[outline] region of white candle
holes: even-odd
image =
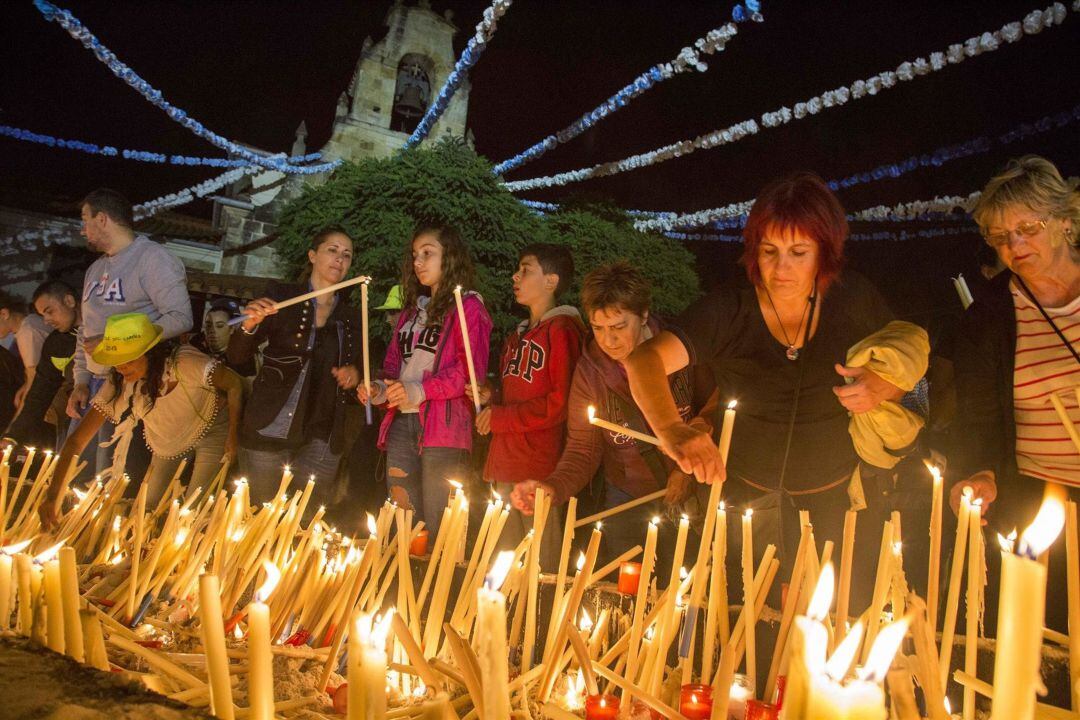
[[[391,618],[390,614],[373,622],[371,615],[360,613],[350,627],[348,650],[347,693],[348,697],[347,720],[385,720],[387,707],[386,676],[388,662],[385,650],[386,638]]]
[[[255,720],[274,720],[274,694],[269,609],[266,601],[280,579],[280,571],[271,563],[265,560],[262,565],[266,575],[265,582],[254,595],[248,607],[248,642],[250,719]]]
[[[233,720],[234,716],[229,670],[229,661],[226,650],[220,595],[220,586],[217,576],[210,574],[202,574],[199,579],[199,592],[201,631],[203,643],[206,653],[206,661],[209,681],[211,713],[222,720]]]
[[[930,522],[930,541],[927,592],[927,605],[931,634],[936,633],[937,628],[940,573],[941,538],[942,528],[943,485],[941,472],[936,466],[928,465],[933,480],[931,517]]]
[[[967,309],[973,302],[973,298],[965,280],[961,273],[957,278],[953,278],[953,283],[961,302],[963,309]]]
[[[0,630],[10,630],[11,601],[12,593],[12,561],[11,556],[5,553],[0,553]]]
[[[732,400],[728,404],[725,410],[723,420],[718,446],[722,461],[726,466],[728,459],[736,412],[735,409],[738,401]]]
[[[460,328],[464,345],[467,366],[472,392],[475,411],[480,413],[480,407],[478,387],[471,345],[461,292],[463,288],[459,285],[454,289],[454,293]]]
[[[513,551],[500,552],[482,587],[477,592],[477,626],[478,658],[483,680],[483,706],[486,720],[496,720],[510,717],[510,702],[506,616],[506,599],[500,589],[514,559]]]
[[[45,562],[43,577],[46,608],[46,644],[49,649],[62,654],[65,648],[64,625],[64,615],[63,611],[59,561],[54,558]]]
[[[84,662],[85,656],[81,621],[79,616],[80,606],[80,599],[75,549],[71,547],[64,547],[59,550],[59,567],[64,625],[65,653],[78,662]]]
[[[17,585],[18,619],[18,630],[20,634],[26,637],[30,636],[33,623],[32,576],[32,560],[28,554],[19,552],[14,556]]]
[[[1054,541],[1064,525],[1064,508],[1056,498],[1046,498],[1035,519],[1021,536],[1018,555],[1003,551],[994,678],[994,695],[991,720],[1029,720],[1035,716],[1036,690],[1042,683],[1040,673],[1042,636],[1046,597],[1047,569],[1037,559]]]
[[[746,674],[752,685],[756,687],[756,611],[753,587],[754,568],[752,530],[752,509],[747,508],[742,519],[742,569],[744,590],[743,594],[744,602],[743,614],[745,621],[744,635],[746,646]]]
[[[596,417],[596,411],[595,407],[590,405],[587,410],[589,420],[590,424],[640,441],[659,446],[660,442],[658,438],[631,429]]]

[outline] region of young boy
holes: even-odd
[[[493,398],[490,389],[481,390],[481,402],[487,405],[476,418],[476,429],[482,434],[491,433],[492,438],[483,476],[508,501],[515,484],[532,478],[545,478],[555,469],[564,447],[569,391],[575,367],[581,351],[584,327],[578,310],[572,306],[557,304],[559,297],[572,285],[574,271],[573,260],[568,248],[547,244],[533,244],[520,251],[518,268],[512,279],[515,301],[529,310],[529,315],[506,340],[500,360],[501,394]],[[545,526],[540,558],[541,567],[546,571],[556,570],[562,534],[556,511],[552,511]],[[503,532],[502,543],[515,547],[532,527],[532,518],[512,509]]]

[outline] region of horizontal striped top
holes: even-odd
[[[1016,460],[1020,472],[1026,475],[1080,487],[1080,453],[1068,434],[1050,399],[1051,394],[1056,394],[1064,407],[1071,423],[1080,430],[1080,365],[1036,306],[1010,283],[1016,319],[1017,336],[1014,369],[1014,412],[1016,427]],[[1059,329],[1074,347],[1080,348],[1080,296],[1061,308],[1044,308]]]

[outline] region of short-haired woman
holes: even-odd
[[[903,388],[865,367],[848,366],[848,351],[894,318],[879,293],[861,274],[843,270],[843,247],[849,231],[845,212],[825,183],[812,173],[798,173],[769,183],[759,194],[747,218],[741,262],[746,272],[690,307],[679,322],[690,341],[665,333],[642,345],[626,362],[630,387],[666,449],[701,480],[720,483],[725,477],[714,440],[687,426],[676,411],[676,404],[658,378],[695,361],[712,371],[722,403],[736,399],[739,407],[726,470],[725,499],[739,507],[753,506],[755,533],[778,545],[780,557],[790,567],[800,535],[798,510],[809,510],[817,541],[841,541],[844,513],[851,508],[849,486],[860,458],[848,413],[863,414],[910,391],[926,369],[928,350],[925,333],[913,326],[902,327],[914,336],[913,348],[899,348],[897,358],[907,349],[913,369]],[[904,452],[891,437],[893,453]]]

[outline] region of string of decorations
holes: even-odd
[[[896,69],[882,72],[865,80],[858,80],[850,85],[829,90],[806,101],[797,103],[791,108],[784,106],[775,111],[763,113],[760,127],[755,119],[746,120],[724,129],[711,132],[691,140],[685,140],[622,159],[553,175],[505,183],[506,187],[513,192],[558,186],[643,168],[688,155],[698,150],[729,144],[759,132],[762,126],[772,128],[819,113],[826,109],[840,106],[850,101],[874,96],[897,85],[940,70],[963,61],[998,49],[1005,43],[1012,43],[1062,23],[1068,13],[1065,6],[1058,1],[1045,10],[1035,10],[1027,14],[1022,21],[1010,22],[995,32],[986,32],[950,46],[944,51],[931,53],[928,59],[922,57],[901,63]],[[1074,0],[1073,11],[1080,11],[1080,0]]]
[[[1043,133],[1062,128],[1080,119],[1080,105],[1075,105],[1072,109],[1045,116],[1032,123],[1023,123],[993,139],[984,136],[935,150],[930,153],[914,156],[898,163],[881,165],[870,171],[856,173],[841,180],[832,180],[827,183],[833,191],[886,178],[894,178],[921,167],[940,167],[950,161],[989,151],[994,142],[1005,145]],[[627,213],[636,218],[635,227],[640,230],[659,230],[671,233],[681,228],[709,226],[719,229],[742,227],[751,201],[688,213],[631,210]],[[734,213],[736,209],[744,206],[747,212]],[[929,215],[923,219],[949,219]],[[557,209],[557,205],[546,203],[553,209]],[[522,201],[528,204],[537,201]]]
[[[107,145],[103,146],[76,140],[69,140],[6,125],[0,125],[0,136],[56,148],[76,151],[113,158],[120,158],[156,164],[169,164],[181,166],[243,167],[250,165],[248,161],[233,159],[178,155],[170,155],[150,151],[122,149]],[[287,158],[287,162],[294,164],[308,163],[321,158],[321,151]]]
[[[163,210],[188,204],[236,181],[248,175],[263,172],[264,168],[257,166],[248,166],[230,170],[216,177],[203,181],[192,186],[145,202],[133,208],[136,220],[145,219]]]
[[[970,227],[943,227],[912,230],[861,232],[848,234],[848,240],[859,241],[880,240],[900,241],[972,234],[975,230]],[[663,235],[668,238],[683,241],[708,241],[731,242],[735,243],[743,241],[743,235],[736,234],[664,232]]]
[[[304,166],[295,165],[280,155],[266,156],[234,142],[208,129],[181,109],[166,101],[161,92],[152,86],[128,66],[119,60],[114,53],[107,48],[77,19],[69,11],[59,8],[46,0],[34,0],[35,8],[48,20],[57,23],[91,52],[117,76],[155,106],[165,112],[170,118],[196,135],[229,154],[238,156],[249,163],[284,173],[301,175],[323,173],[333,170],[340,164],[340,160]]]
[[[469,69],[476,63],[495,31],[497,22],[510,6],[512,0],[494,0],[491,6],[485,9],[481,21],[476,27],[476,32],[470,39],[464,51],[449,74],[438,95],[402,148],[407,150],[417,145],[427,137],[435,124],[445,111],[454,95],[467,75]]]
[[[708,70],[702,56],[724,51],[726,45],[738,32],[736,23],[750,19],[759,22],[763,21],[759,0],[747,0],[745,9],[742,5],[736,5],[732,12],[733,21],[711,31],[694,42],[692,47],[684,47],[672,61],[655,65],[647,70],[598,106],[555,134],[549,135],[522,152],[496,165],[493,170],[496,175],[502,175],[538,158],[552,149],[577,137],[610,115],[625,107],[633,100],[662,82],[692,69],[701,72]]]

